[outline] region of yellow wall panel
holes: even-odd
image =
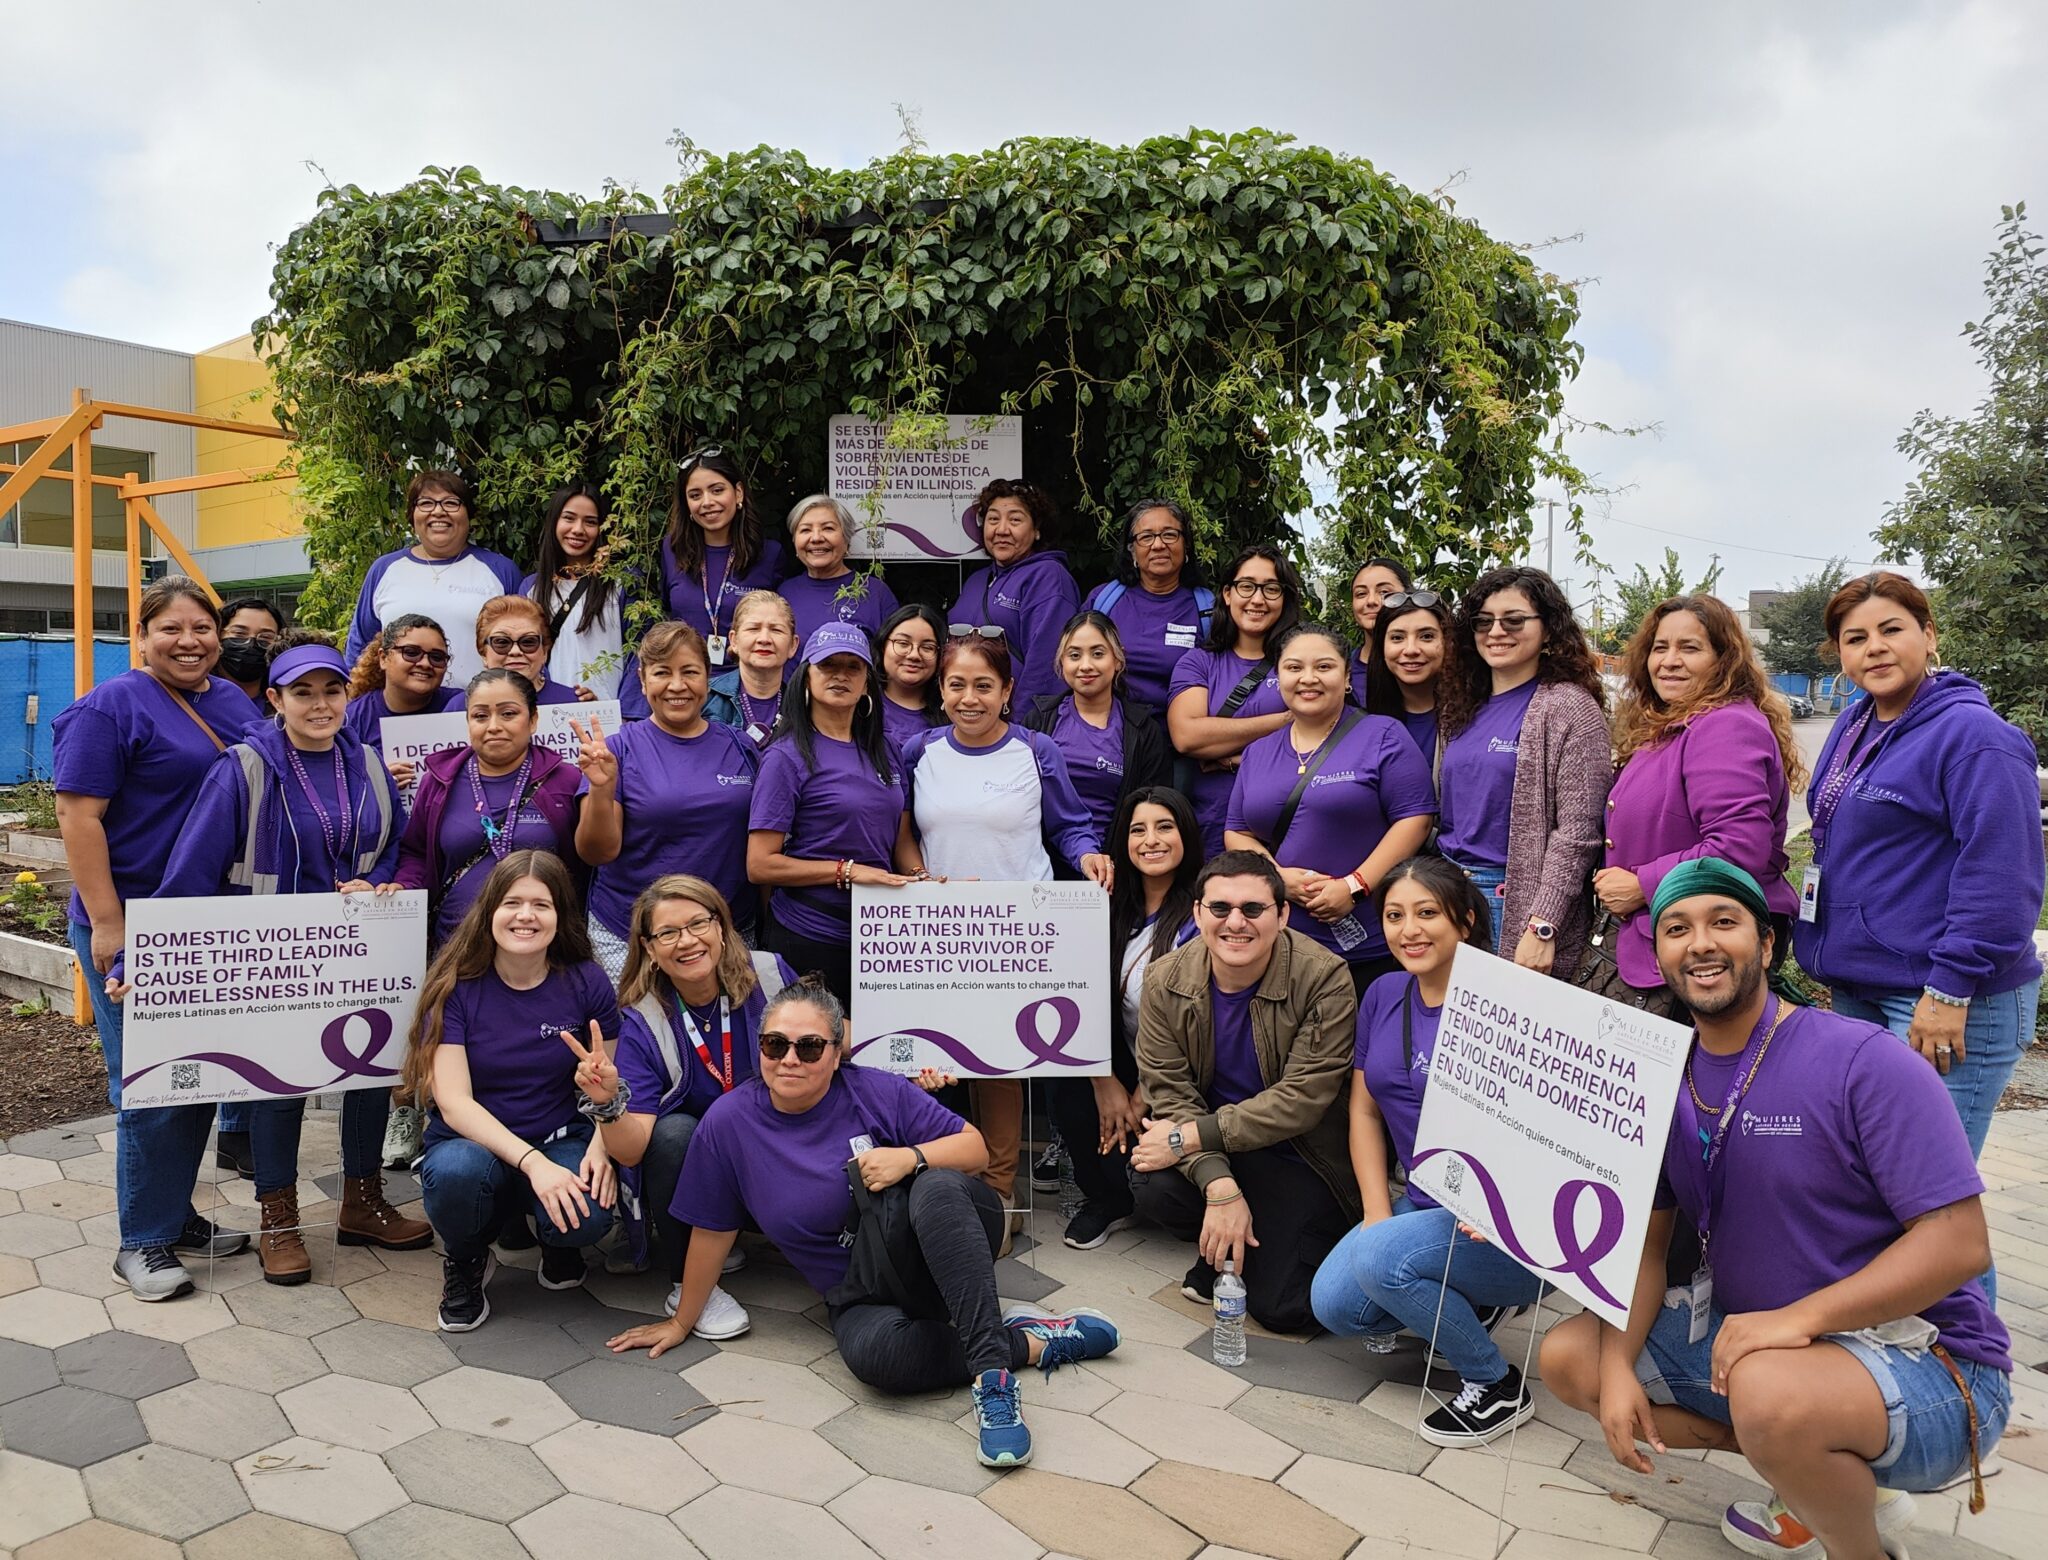
[[[288,479],[206,491],[197,494],[197,544],[204,549],[298,535],[301,528],[293,501],[293,483]],[[256,353],[252,336],[245,336],[195,354],[193,362],[195,413],[273,427],[269,373]],[[288,447],[276,440],[201,429],[195,437],[196,472],[201,475],[236,469],[268,470],[275,465]]]

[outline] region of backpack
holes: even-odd
[[[1198,610],[1198,641],[1205,644],[1210,636],[1216,599],[1214,592],[1208,586],[1194,585],[1192,589]],[[1115,605],[1128,593],[1128,586],[1120,580],[1110,580],[1097,592],[1094,609],[1108,616]]]
[[[242,846],[229,871],[229,884],[262,896],[279,893],[279,879],[275,873],[255,873],[254,866],[270,776],[263,755],[252,745],[243,743],[232,748],[240,764],[250,800],[247,825]],[[374,869],[393,830],[396,810],[390,779],[382,764],[366,757],[365,767],[371,793],[377,804],[381,825],[372,843],[355,857],[353,877],[364,878]]]

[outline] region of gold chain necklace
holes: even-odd
[[[1758,1071],[1778,1028],[1791,1006],[1781,1000],[1777,1011],[1765,1035],[1742,1086],[1741,1093],[1746,1094]],[[1711,1117],[1719,1117],[1723,1108],[1710,1106],[1700,1095],[1694,1083],[1692,1061],[1689,1056],[1684,1072],[1687,1087],[1696,1108]]]
[[[1305,774],[1310,763],[1318,756],[1334,737],[1338,725],[1342,723],[1341,711],[1339,719],[1311,751],[1304,754],[1296,747],[1294,749],[1297,760],[1297,776]],[[1290,747],[1293,747],[1293,735],[1290,729]]]

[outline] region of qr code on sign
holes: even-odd
[[[201,1087],[202,1071],[200,1064],[195,1062],[173,1063],[171,1070],[171,1085],[174,1091],[195,1091]]]
[[[913,1038],[901,1035],[889,1037],[889,1061],[892,1066],[908,1066],[913,1064],[915,1055],[915,1042]]]
[[[1465,1167],[1462,1161],[1455,1157],[1446,1162],[1444,1182],[1447,1193],[1452,1196],[1462,1195],[1465,1178]]]

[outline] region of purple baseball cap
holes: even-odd
[[[310,643],[293,646],[281,652],[270,665],[267,680],[270,686],[283,687],[315,670],[329,670],[348,682],[349,669],[341,654],[325,644]]]
[[[803,648],[801,659],[806,666],[814,665],[833,655],[848,654],[856,656],[870,667],[874,665],[873,651],[866,631],[857,624],[844,622],[827,622],[814,631]]]

